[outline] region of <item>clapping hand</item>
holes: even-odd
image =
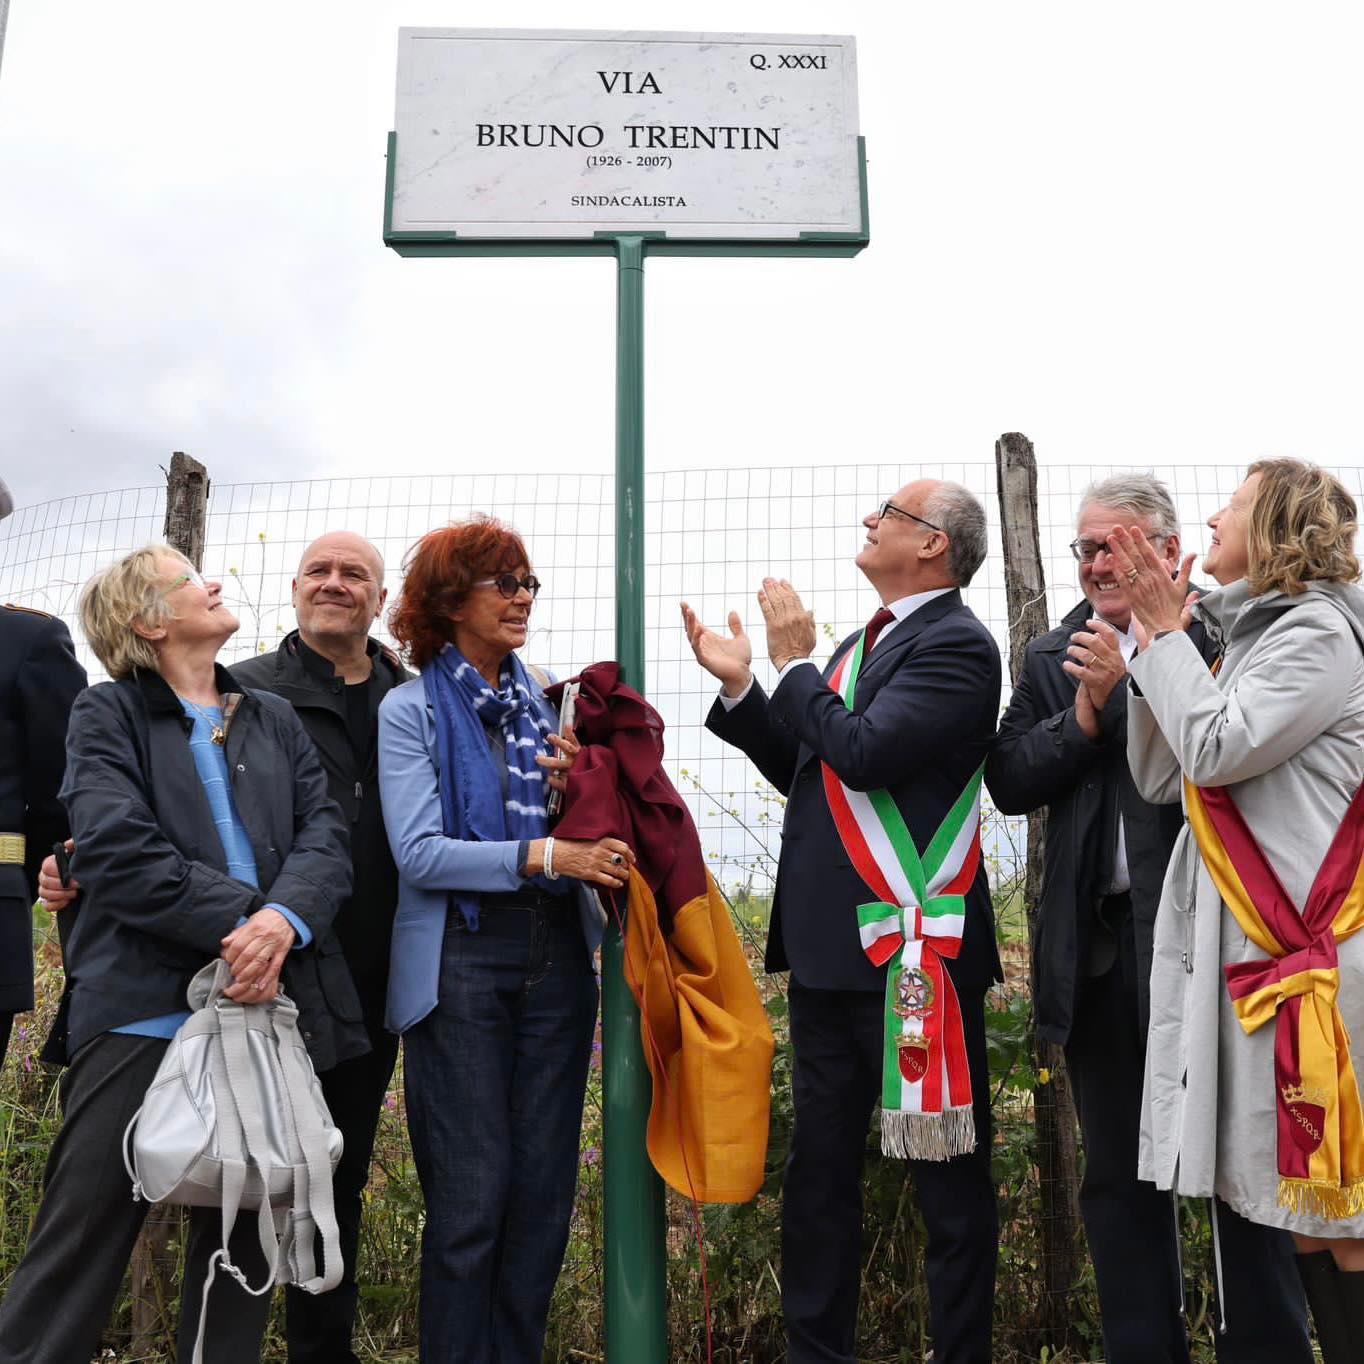
[[[1077,631],[1071,635],[1071,644],[1067,650],[1069,657],[1062,662],[1062,669],[1078,683],[1075,706],[1077,723],[1088,738],[1097,739],[1100,733],[1099,716],[1112,692],[1128,671],[1115,629],[1108,623],[1097,617],[1087,620],[1089,631]]]
[[[807,610],[789,581],[768,577],[763,579],[763,586],[758,595],[758,601],[765,620],[769,658],[778,671],[795,659],[809,657],[815,650],[816,634],[813,613]]]
[[[1168,631],[1186,630],[1192,618],[1192,606],[1199,594],[1190,591],[1189,582],[1195,555],[1185,555],[1177,576],[1171,577],[1168,564],[1160,558],[1140,527],[1125,528],[1117,525],[1109,535],[1108,542],[1117,574],[1125,579],[1139,648],[1145,648],[1155,634]]]
[[[731,636],[726,638],[703,624],[688,603],[682,601],[681,610],[688,641],[697,660],[705,670],[722,683],[726,694],[737,697],[742,694],[751,679],[752,646],[737,612],[731,611],[727,617]]]

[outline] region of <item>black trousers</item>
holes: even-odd
[[[1181,1282],[1177,1224],[1171,1195],[1136,1177],[1146,1041],[1139,1023],[1137,960],[1130,912],[1115,914],[1116,957],[1105,972],[1081,981],[1066,1057],[1078,1111],[1086,1161],[1080,1201],[1099,1297],[1105,1358],[1109,1364],[1186,1364],[1190,1358],[1185,1323],[1180,1313]],[[1223,1288],[1219,1309],[1228,1329],[1216,1337],[1217,1358],[1225,1364],[1312,1364],[1305,1303],[1296,1270],[1291,1238],[1286,1232],[1250,1223],[1215,1199]]]
[[[856,1364],[856,1329],[862,1238],[862,1168],[869,1121],[881,1090],[884,997],[880,992],[809,990],[792,977],[789,992],[795,1124],[783,1191],[783,1306],[790,1364]],[[982,994],[960,996],[973,1093],[977,1141],[976,1152],[944,1162],[909,1161],[928,1236],[925,1260],[935,1364],[989,1364],[998,1234],[996,1199],[990,1172],[991,1127]]]
[[[359,1294],[355,1276],[363,1202],[382,1104],[395,1067],[399,1039],[383,1028],[383,998],[376,992],[366,992],[365,1021],[372,1050],[362,1056],[341,1063],[319,1077],[332,1118],[344,1137],[343,1154],[333,1177],[334,1196],[344,1268],[342,1282],[329,1293],[312,1295],[292,1286],[285,1290],[287,1346],[290,1364],[353,1364],[356,1358],[351,1345]],[[320,1264],[322,1251],[319,1240],[317,1251]]]
[[[0,1306],[0,1364],[77,1364],[94,1356],[149,1205],[133,1200],[121,1153],[124,1131],[140,1104],[168,1043],[164,1040],[106,1033],[82,1047],[60,1082],[64,1120],[47,1162],[42,1200],[26,1250]],[[258,1359],[273,1293],[250,1296],[229,1276],[219,1271],[213,1278],[204,1351],[205,1364],[245,1364]],[[204,1273],[211,1254],[221,1245],[221,1216],[216,1208],[191,1210],[177,1354],[178,1364],[189,1364],[199,1320]],[[258,1288],[267,1274],[252,1214],[240,1217],[230,1243],[233,1261]]]

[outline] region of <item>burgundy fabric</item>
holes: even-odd
[[[555,838],[593,840],[608,836],[622,839],[635,851],[638,867],[655,898],[663,931],[670,934],[675,913],[691,900],[707,892],[706,871],[698,834],[689,811],[662,768],[664,726],[660,716],[640,695],[620,681],[620,664],[609,660],[588,666],[576,679],[580,685],[573,731],[583,748],[570,771],[562,816],[553,830]],[[565,683],[547,688],[547,697],[558,706]]]
[[[869,656],[879,635],[885,626],[896,619],[894,612],[882,605],[873,615],[866,626],[863,653],[864,660]]]

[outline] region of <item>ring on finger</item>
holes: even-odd
[[[625,860],[623,855],[619,853],[613,853],[610,860],[613,866],[619,866],[623,865]]]
[[[1139,571],[1135,566],[1126,571],[1126,577],[1129,584],[1134,584],[1137,579],[1140,575]]]

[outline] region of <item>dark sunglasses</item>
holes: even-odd
[[[515,574],[508,572],[496,577],[472,582],[471,587],[494,586],[503,597],[509,600],[514,599],[520,589],[525,589],[534,600],[541,588],[542,583],[535,575],[531,574],[519,579]]]

